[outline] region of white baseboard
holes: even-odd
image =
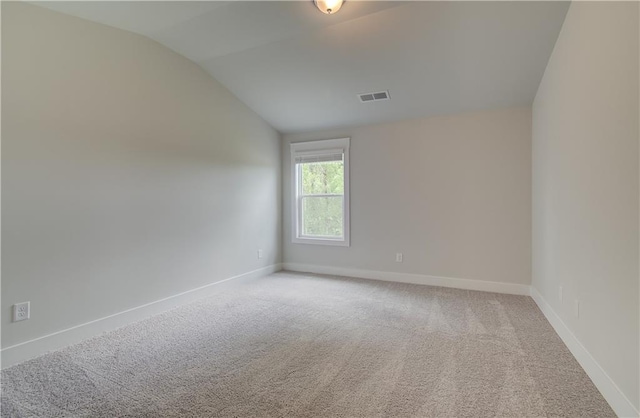
[[[282,264],[275,264],[215,282],[171,296],[72,327],[1,349],[1,364],[3,369],[54,350],[60,349],[87,339],[149,317],[171,309],[177,306],[197,300],[215,293],[215,286],[231,280],[258,278],[273,273],[282,269]]]
[[[620,417],[639,417],[640,413],[629,400],[605,371],[576,337],[553,309],[536,289],[532,287],[531,292],[532,297],[549,322],[598,389],[617,415]]]
[[[342,276],[396,282],[522,295],[531,295],[542,312],[618,416],[623,417],[639,417],[640,413],[618,387],[535,288],[526,285],[403,273],[386,272],[291,263],[284,263],[269,266],[212,283],[92,321],[5,348],[1,350],[2,369],[11,366],[54,350],[60,349],[106,332],[210,295],[215,292],[214,286],[231,280],[258,278],[283,269],[293,271]]]
[[[361,278],[385,281],[406,283],[435,286],[481,291],[521,295],[530,295],[529,285],[455,278],[416,274],[364,270],[336,267],[312,265],[293,263],[283,263],[283,269],[293,271]]]

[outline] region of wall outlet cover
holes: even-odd
[[[24,302],[13,305],[13,322],[16,322],[26,320],[30,318],[30,302]]]

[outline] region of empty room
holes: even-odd
[[[233,1],[1,1],[1,336],[0,409],[2,417],[640,417],[640,3],[633,1]]]

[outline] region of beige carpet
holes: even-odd
[[[382,282],[284,273],[223,288],[216,295],[63,350],[2,371],[2,417],[379,417],[510,417],[539,416],[606,417],[615,415],[529,297]]]

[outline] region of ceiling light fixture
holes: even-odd
[[[312,0],[318,9],[322,12],[326,14],[334,14],[339,11],[341,7],[345,0]]]

